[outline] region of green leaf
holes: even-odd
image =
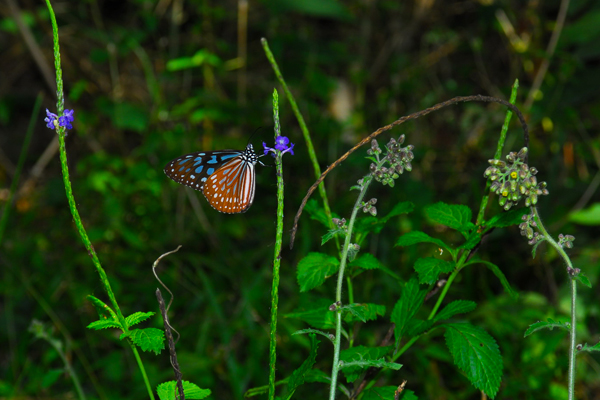
[[[330,230],[326,233],[326,234],[322,236],[321,245],[323,245],[333,238],[338,235],[345,237],[345,236],[347,232],[344,228],[338,228]]]
[[[544,329],[554,330],[554,328],[563,329],[569,332],[570,328],[570,322],[556,322],[552,319],[549,318],[547,321],[540,321],[530,325],[523,336],[526,337],[537,331]]]
[[[88,295],[87,298],[93,305],[98,313],[101,320],[109,320],[118,321],[117,317],[113,310],[102,301],[92,295]],[[120,328],[120,323],[119,326]]]
[[[395,338],[397,343],[407,330],[407,324],[412,318],[421,306],[427,293],[427,290],[420,290],[418,281],[414,276],[405,284],[399,300],[395,305],[391,316],[391,320],[395,325]]]
[[[395,245],[398,246],[404,246],[402,247],[413,245],[419,243],[432,243],[447,250],[452,249],[448,245],[441,240],[436,238],[431,237],[425,233],[420,231],[413,231],[404,235],[399,238]]]
[[[306,375],[312,368],[316,361],[317,352],[320,341],[316,339],[316,334],[310,334],[310,339],[311,343],[310,352],[308,357],[302,364],[299,368],[294,371],[288,379],[287,392],[288,393],[285,399],[290,400],[295,391],[300,385],[304,384]]]
[[[350,263],[350,266],[355,267],[359,267],[366,270],[381,269],[386,268],[376,257],[369,253],[364,253]]]
[[[385,367],[395,369],[400,369],[402,365],[394,363],[387,362],[382,358],[392,350],[392,346],[380,347],[373,347],[358,346],[340,351],[340,368],[349,382],[353,382],[358,378],[359,378],[363,370],[370,367]]]
[[[568,217],[570,221],[578,224],[591,226],[596,225],[600,225],[600,201],[591,205],[585,209],[583,209],[570,213]]]
[[[310,290],[323,284],[326,278],[334,274],[339,268],[339,261],[337,258],[321,253],[311,252],[298,263],[297,272],[297,279],[300,287],[300,291],[303,292]]]
[[[430,329],[433,325],[435,321],[433,320],[421,320],[414,318],[409,321],[407,325],[406,334],[409,337],[419,336]]]
[[[539,245],[545,241],[545,239],[544,239],[535,243],[532,248],[532,257],[534,260],[536,256],[536,252]]]
[[[502,212],[496,215],[489,220],[485,224],[486,228],[499,227],[506,227],[519,224],[523,222],[522,217],[530,212],[530,208],[526,207],[516,209],[512,209],[506,212]]]
[[[189,57],[181,57],[176,59],[168,60],[166,66],[168,71],[170,72],[198,67],[204,64],[207,64],[213,66],[217,66],[221,64],[221,61],[218,56],[205,49],[199,49],[193,56]]]
[[[455,266],[455,262],[443,260],[431,257],[423,258],[417,260],[414,266],[414,268],[417,273],[419,277],[419,282],[422,284],[432,284],[436,282],[440,274],[444,273],[448,273],[452,271]]]
[[[458,300],[452,302],[447,305],[434,317],[434,321],[439,321],[448,319],[455,315],[459,314],[463,314],[471,311],[475,309],[477,305],[474,301]]]
[[[114,328],[119,329],[123,329],[121,325],[118,321],[106,320],[98,320],[100,321],[95,321],[89,324],[87,327],[89,329],[99,330],[106,329]]]
[[[328,306],[322,307],[311,309],[285,314],[285,318],[294,318],[299,319],[305,322],[311,326],[318,329],[331,329],[335,327],[335,317],[334,312],[330,311]]]
[[[325,337],[332,342],[333,342],[334,338],[335,335],[315,329],[309,328],[306,329],[298,330],[292,333],[292,335],[307,334],[317,334]]]
[[[476,264],[474,263],[480,263],[486,266],[489,270],[493,272],[496,277],[500,280],[500,282],[509,295],[514,299],[518,299],[518,293],[513,290],[505,276],[498,266],[490,262],[479,259],[474,259],[464,265]]]
[[[477,246],[481,240],[481,235],[475,230],[469,234],[467,239],[465,243],[458,247],[460,249],[464,249],[471,250]]]
[[[412,202],[408,201],[405,202],[397,203],[393,208],[386,216],[381,219],[384,223],[388,221],[390,218],[404,214],[408,214],[414,210],[415,206]]]
[[[185,398],[190,400],[194,400],[203,399],[209,396],[212,392],[208,389],[202,389],[193,383],[183,380],[182,383]],[[157,385],[157,392],[160,400],[174,400],[179,398],[179,393],[176,381],[170,381]]]
[[[130,315],[130,316],[126,317],[126,322],[129,327],[130,327],[139,323],[149,318],[155,314],[154,312],[136,312],[136,313]]]
[[[304,210],[309,214],[310,218],[319,222],[327,228],[330,229],[329,220],[323,208],[319,204],[316,200],[312,199],[307,202]],[[332,213],[332,218],[339,218],[338,214]]]
[[[369,320],[375,320],[379,316],[385,316],[386,307],[384,305],[380,305],[368,303],[353,303],[342,307],[342,311],[348,312],[344,318],[345,322],[350,323],[360,321],[364,323]]]
[[[588,345],[586,342],[583,346],[579,351],[580,352],[599,352],[600,350],[600,342],[592,346],[588,346]]]
[[[441,202],[436,203],[436,204],[429,206],[425,209],[425,213],[428,218],[434,222],[447,226],[464,234],[474,228],[474,224],[470,221],[472,216],[471,210],[466,205],[451,205]]]
[[[155,328],[145,328],[143,329],[134,329],[129,331],[128,334],[123,333],[120,338],[121,340],[127,336],[133,343],[144,351],[151,351],[158,355],[164,348],[164,333],[162,330]]]
[[[51,369],[46,372],[43,376],[41,382],[41,387],[45,389],[49,388],[51,386],[57,381],[60,376],[66,374],[66,373],[65,369],[60,368],[62,369]]]
[[[579,274],[575,275],[575,279],[582,284],[590,288],[592,287],[591,283],[587,277],[584,273],[580,272]]]
[[[383,387],[374,387],[365,391],[362,400],[395,400],[396,391],[399,389],[395,386],[385,386]],[[412,390],[403,390],[401,394],[396,398],[399,400],[419,400]]]
[[[498,346],[493,338],[483,329],[467,323],[455,323],[445,325],[446,329],[445,336],[447,346],[454,359],[454,363],[465,373],[467,377],[476,388],[486,393],[489,397],[494,398],[497,393],[500,386],[502,375],[503,363]]]

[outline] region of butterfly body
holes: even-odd
[[[182,156],[171,161],[165,166],[164,171],[168,177],[178,183],[185,185],[202,192],[212,207],[221,212],[230,214],[246,212],[252,204],[255,191],[255,166],[258,161],[258,157],[255,152],[252,145],[248,144],[245,150],[226,150],[199,152]]]

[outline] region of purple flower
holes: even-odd
[[[74,120],[74,110],[70,109],[72,110],[65,109],[63,115],[64,116],[59,117],[59,126],[66,127],[66,129],[73,129],[72,125],[71,124]]]
[[[59,127],[64,127],[67,129],[73,129],[72,123],[74,120],[74,110],[64,109],[63,116],[59,117],[55,114],[46,109],[47,117],[43,120],[46,122],[46,126],[51,129],[56,129]]]
[[[47,109],[46,110],[47,117],[43,120],[46,122],[46,126],[51,129],[56,129],[56,121],[58,120],[58,116],[56,114],[52,113]]]
[[[268,147],[265,142],[263,142],[264,152],[265,155],[271,152],[273,157],[275,157],[278,151],[282,154],[289,152],[290,154],[294,155],[293,149],[294,145],[293,143],[289,147],[290,142],[288,138],[284,136],[277,136],[275,143],[275,147],[273,148]]]

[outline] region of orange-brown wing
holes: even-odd
[[[246,161],[243,157],[237,157],[222,166],[209,176],[202,189],[203,193],[211,206],[221,212],[230,214],[246,212],[252,204],[255,191],[255,172],[254,163]]]

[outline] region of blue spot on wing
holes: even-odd
[[[217,157],[216,155],[212,155],[210,160],[206,161],[206,163],[211,164],[215,164],[219,161],[217,161]]]
[[[213,168],[209,168],[206,173],[208,175],[212,175],[210,174],[214,173],[215,169]]]
[[[221,160],[227,160],[234,157],[238,156],[238,154],[227,154],[229,155],[225,155],[221,156]]]
[[[202,164],[201,166],[200,166],[194,170],[196,171],[195,172],[199,174],[202,172],[203,168]]]

